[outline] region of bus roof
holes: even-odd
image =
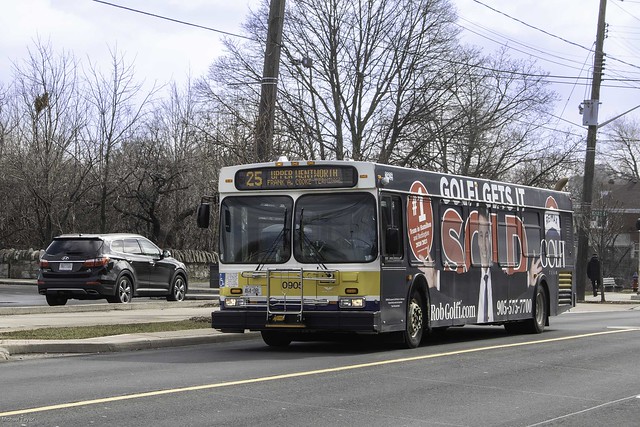
[[[325,160],[312,161],[304,160],[292,161],[282,160],[275,162],[268,162],[225,167],[220,170],[219,190],[220,194],[227,193],[275,190],[333,190],[344,189],[359,190],[376,188],[383,190],[442,198],[447,202],[471,204],[484,204],[509,207],[534,207],[569,211],[573,209],[569,193],[554,190],[471,177],[434,172],[363,161]]]

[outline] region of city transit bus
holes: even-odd
[[[573,279],[574,238],[571,201],[567,193],[507,183],[358,161],[289,161],[284,158],[276,162],[227,167],[220,170],[218,200],[220,309],[212,313],[212,327],[225,332],[260,331],[267,346],[285,346],[296,340],[308,340],[322,333],[390,334],[408,348],[416,348],[430,330],[470,324],[502,325],[512,333],[542,333],[550,318],[575,306],[575,287]],[[198,226],[208,228],[211,208],[205,196],[198,211]]]

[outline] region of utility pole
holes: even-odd
[[[597,131],[598,127],[597,120],[597,111],[600,95],[600,89],[603,71],[604,57],[603,47],[605,34],[605,28],[606,0],[600,0],[596,39],[596,48],[595,52],[591,92],[590,107],[595,109],[594,119],[588,124],[587,144],[585,160],[585,167],[583,181],[583,189],[581,210],[582,220],[578,229],[578,247],[576,261],[576,288],[578,301],[584,301],[586,284],[586,273],[585,269],[588,258],[589,240],[587,230],[591,222],[591,208],[593,193],[593,188]]]
[[[261,85],[261,95],[258,116],[256,126],[255,145],[255,149],[257,160],[261,162],[269,160],[272,153],[274,121],[281,46],[282,38],[284,16],[285,0],[271,0],[268,22],[267,36],[262,80]]]

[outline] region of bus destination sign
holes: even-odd
[[[235,185],[238,190],[264,190],[287,189],[333,188],[354,187],[358,181],[357,171],[354,166],[342,165],[303,165],[305,166],[282,167],[266,167],[238,170],[235,175]]]

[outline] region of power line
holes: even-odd
[[[514,47],[506,43],[492,38],[479,32],[473,30],[457,22],[455,24],[467,31],[514,51],[526,54],[527,55],[551,63],[569,68],[578,68],[573,66],[549,59]],[[460,19],[466,21],[500,37],[507,39],[510,42],[524,47],[548,56],[560,59],[561,60],[578,64],[578,61],[568,59],[558,55],[551,54],[542,50],[525,44],[516,40],[511,39],[500,34],[486,29],[475,23],[464,18],[460,17]]]
[[[624,12],[636,20],[640,21],[640,18],[639,18],[633,14],[628,11],[618,4],[614,2],[613,5],[617,7]]]
[[[92,0],[95,2],[118,8],[137,13],[173,22],[206,30],[230,36],[255,41],[255,39],[242,35],[236,34],[213,28],[191,23],[172,18],[167,17],[156,14],[135,9],[116,4],[101,0]]]
[[[523,42],[485,26],[477,22],[467,19],[462,16],[458,16],[459,20],[465,21],[473,26],[481,29],[487,33],[492,34],[507,41],[506,43],[495,40],[483,34],[475,32],[474,33],[497,43],[507,46],[511,43],[513,43],[542,54],[576,63],[582,63],[582,61],[572,60],[567,58],[567,52],[556,52],[552,51],[547,48],[540,48],[528,43]],[[469,31],[472,31],[458,23],[455,24]],[[582,58],[582,55],[568,55],[577,57]]]
[[[453,64],[465,66],[471,68],[484,70],[502,74],[506,74],[525,77],[528,78],[538,78],[546,80],[553,79],[557,79],[557,81],[551,81],[549,82],[560,84],[589,84],[591,77],[569,76],[546,74],[536,74],[518,71],[499,69],[476,64],[472,64],[451,59],[447,59],[443,58],[442,61]],[[603,80],[615,82],[626,83],[640,82],[640,79],[614,78],[603,78]],[[631,88],[633,87],[624,86],[602,85],[608,87],[620,87]],[[567,82],[561,80],[572,80],[576,82]],[[583,81],[583,83],[578,83],[578,81]]]
[[[532,25],[525,22],[506,13],[496,9],[478,0],[472,0],[475,2],[495,12],[505,16],[528,27],[540,32],[569,44],[591,52],[591,49],[551,33],[538,27]]]

